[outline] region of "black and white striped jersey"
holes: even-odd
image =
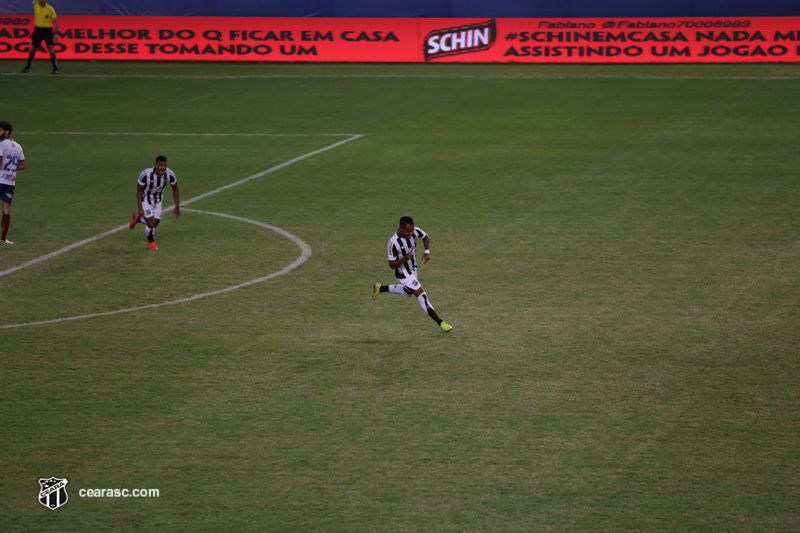
[[[395,269],[395,275],[398,279],[402,279],[409,275],[413,274],[417,271],[416,254],[416,245],[418,239],[423,239],[428,235],[421,229],[416,226],[413,235],[408,238],[402,238],[396,233],[390,238],[387,245],[388,259],[392,261],[398,260],[404,257],[409,251],[413,252],[412,258],[406,261]]]
[[[163,190],[168,184],[172,185],[177,183],[176,175],[168,167],[163,175],[157,175],[152,167],[141,172],[138,179],[138,184],[144,186],[143,197],[143,201],[153,205],[160,203],[163,199]]]

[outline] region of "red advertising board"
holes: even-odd
[[[411,62],[586,63],[701,63],[800,62],[800,17],[602,19],[440,19],[181,17],[61,16],[57,52],[60,59],[117,60],[164,60],[314,62]],[[32,17],[0,15],[0,59],[27,58],[32,30]]]

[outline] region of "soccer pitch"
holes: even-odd
[[[800,65],[625,66],[68,63],[53,77],[42,59],[29,75],[19,75],[23,62],[0,61],[4,119],[12,123],[28,162],[17,183],[8,246],[0,247],[0,423],[0,530],[335,531],[797,531],[800,527],[800,178]],[[432,261],[420,267],[420,279],[437,311],[455,329],[444,335],[414,300],[383,294],[371,301],[371,284],[395,282],[386,261],[386,242],[405,213],[431,236]],[[143,229],[125,227],[135,209],[136,178],[160,153],[168,156],[187,209],[177,222],[168,212],[155,233],[159,251],[148,251]],[[38,503],[39,479],[68,478],[69,502],[52,512]],[[158,498],[81,497],[86,489],[159,489]]]

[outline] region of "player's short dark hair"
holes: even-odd
[[[410,226],[415,224],[413,218],[410,216],[406,215],[401,217],[399,223],[400,227]]]
[[[155,161],[157,162],[164,161],[162,162],[167,162],[167,157],[163,155],[160,155],[156,157]]]
[[[0,128],[11,133],[13,129],[13,128],[12,124],[6,121],[0,121]]]

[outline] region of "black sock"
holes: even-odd
[[[389,292],[389,286],[385,285],[381,285],[379,289],[379,292]]]
[[[51,53],[50,58],[51,56],[51,61],[53,65],[53,69],[56,70],[57,70],[57,59],[55,53]]]
[[[426,292],[422,292],[417,298],[421,306],[427,313],[437,324],[441,325],[442,321],[439,317],[435,311],[433,307],[428,300]]]
[[[429,307],[427,311],[430,317],[439,325],[443,322],[437,314],[434,309]]]

